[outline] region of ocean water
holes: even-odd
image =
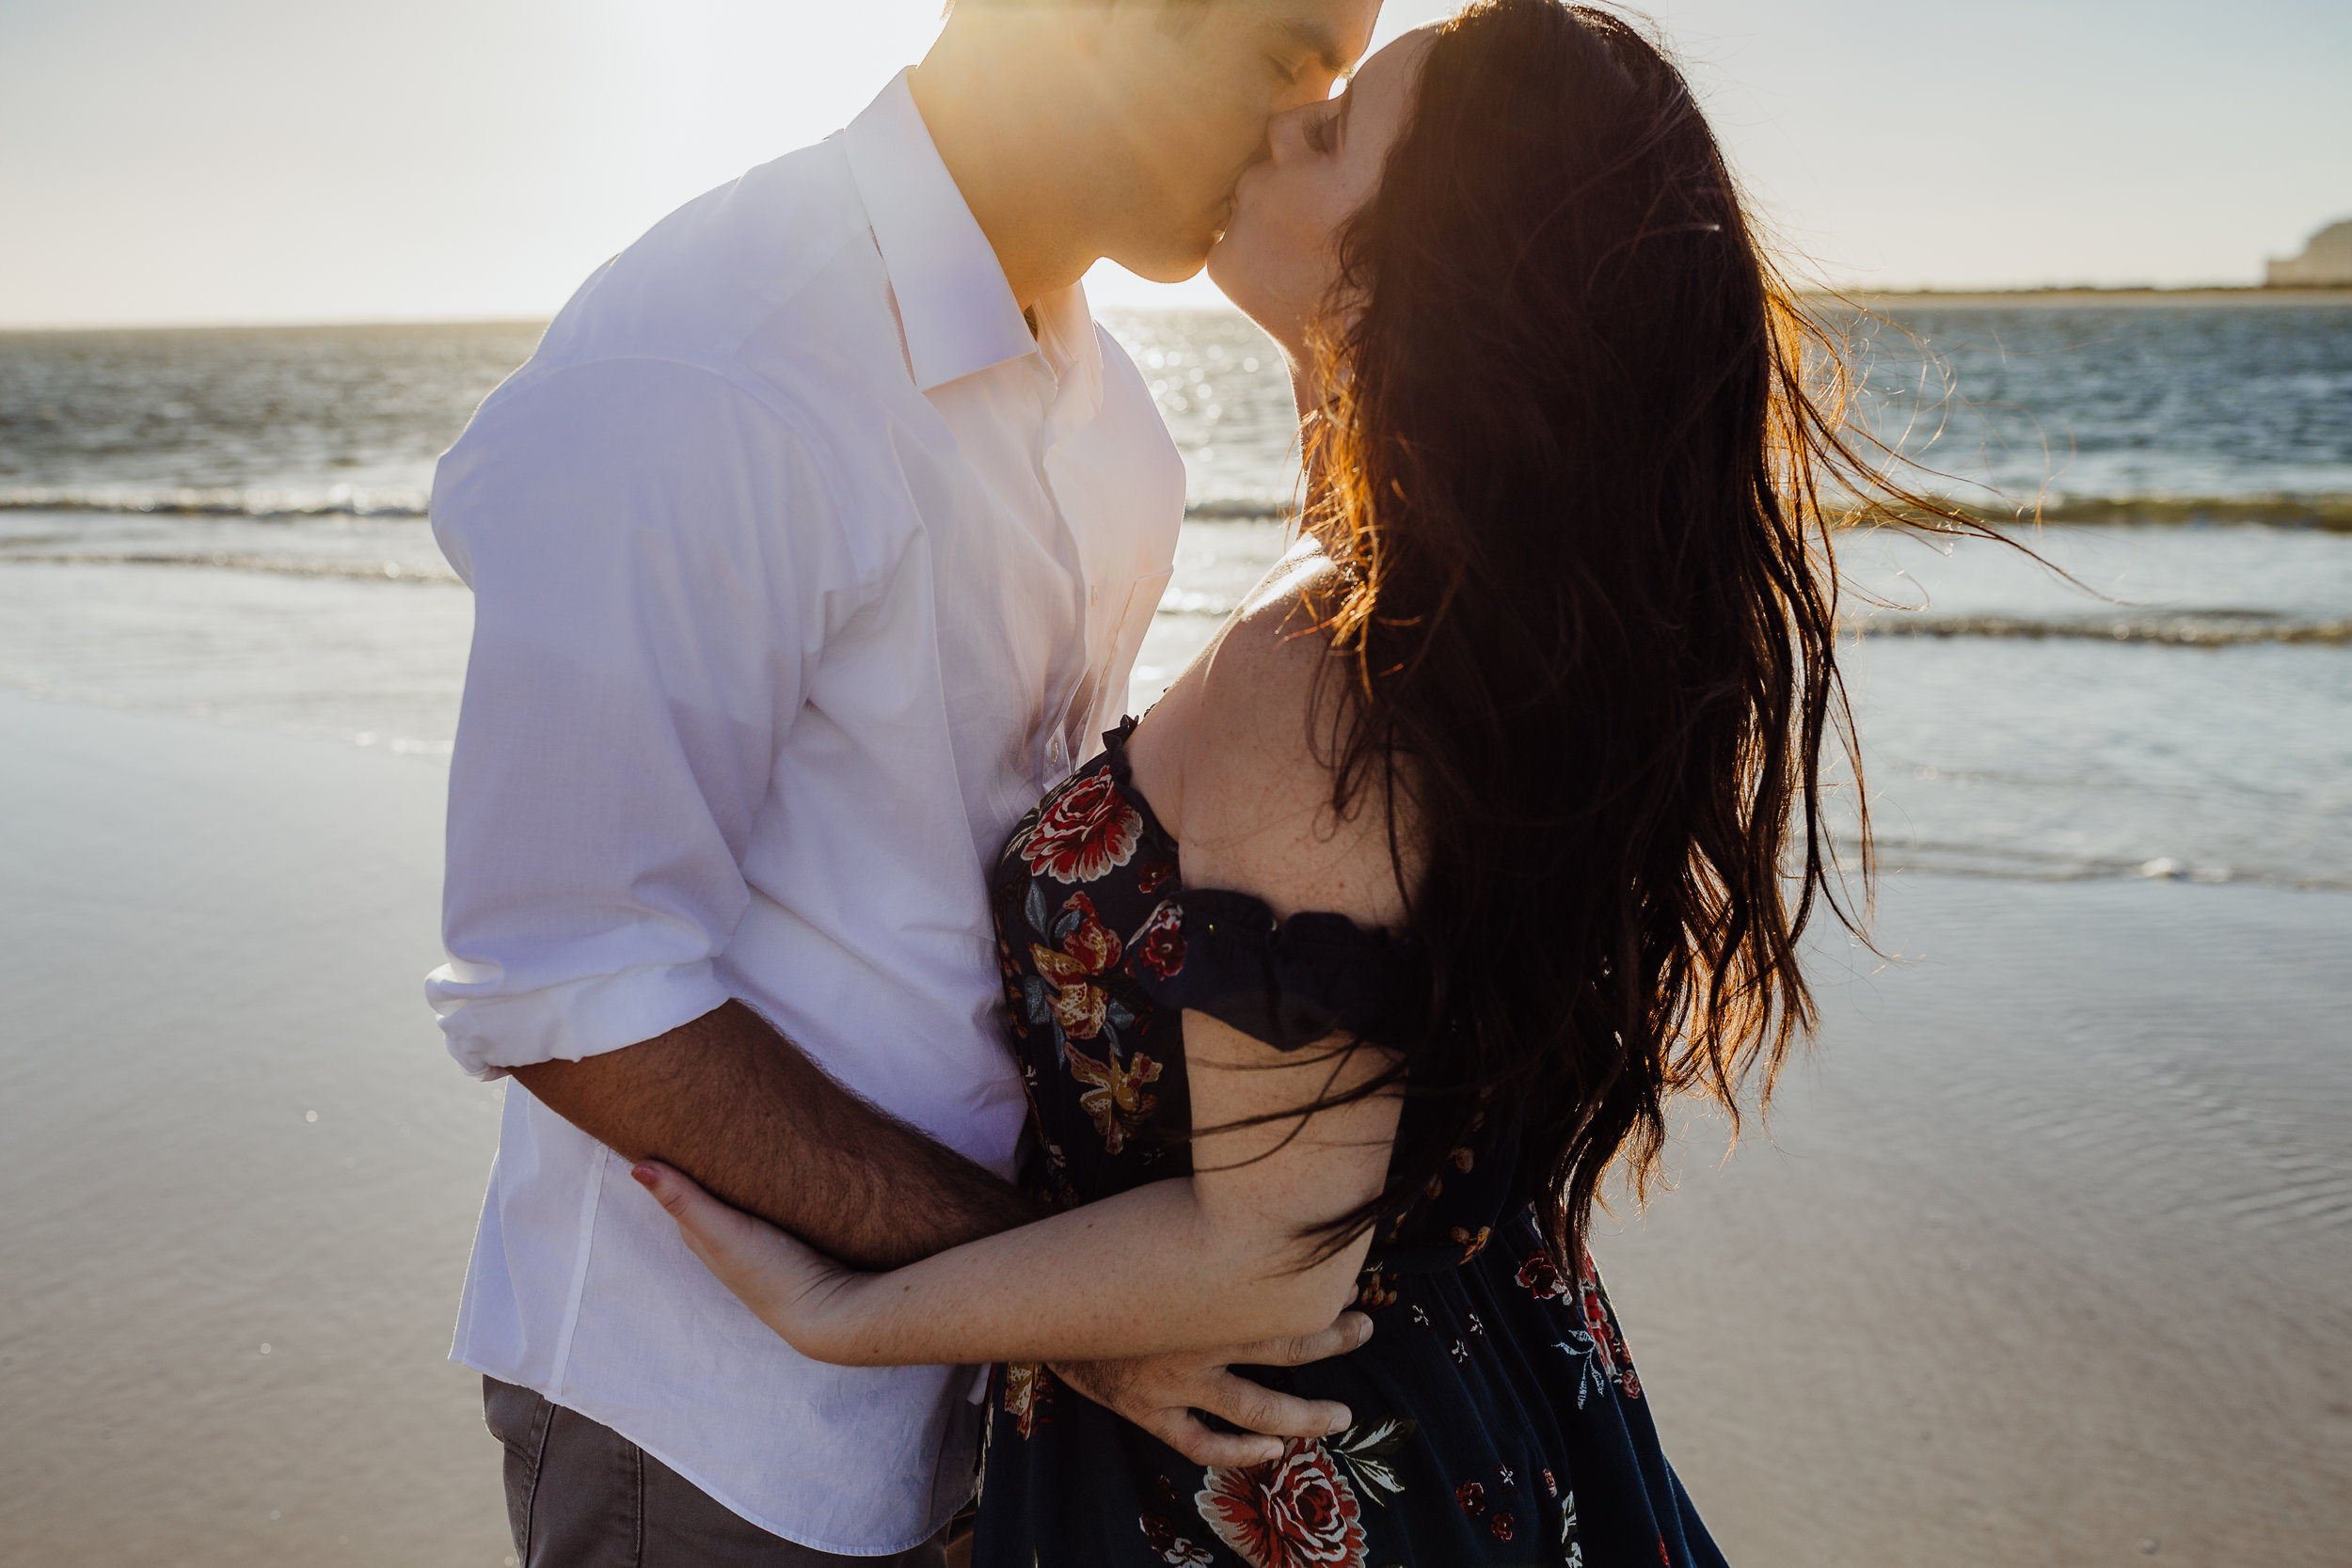
[[[1863,392],[1856,422],[1931,472],[1943,491],[2006,516],[2049,566],[1997,546],[1865,533],[1844,542],[1851,680],[1880,850],[1887,866],[2029,879],[2144,876],[2352,888],[2352,304],[1898,308],[1892,319],[1841,313]],[[512,325],[0,335],[0,685],[52,698],[193,714],[424,754],[446,752],[453,729],[471,607],[435,548],[424,515],[433,462],[489,388],[531,353],[538,326]],[[1134,704],[1155,697],[1280,550],[1297,480],[1288,379],[1269,341],[1231,311],[1105,312],[1148,379],[1188,465],[1190,511],[1172,583],[1135,674]]]
[[[2092,515],[2136,502],[2165,516],[2228,518],[2264,501],[2260,514],[2290,522],[2328,515],[2352,526],[2344,507],[2352,494],[2352,303],[2267,303],[2259,294],[2244,304],[2211,306],[2045,304],[2013,308],[1892,306],[1884,317],[1840,312],[1836,322],[1854,349],[1868,427],[1915,461],[1951,477],[1944,491],[2007,507],[2044,502],[2059,514]]]

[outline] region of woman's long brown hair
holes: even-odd
[[[1409,922],[1434,960],[1433,1010],[1391,1075],[1411,1096],[1388,1191],[1327,1232],[1360,1233],[1443,1175],[1455,1149],[1517,1132],[1522,1182],[1562,1262],[1579,1258],[1602,1177],[1621,1160],[1638,1194],[1658,1168],[1670,1095],[1697,1090],[1739,1118],[1744,1085],[1767,1099],[1784,1057],[1815,1021],[1798,941],[1820,906],[1854,924],[1823,818],[1824,751],[1842,747],[1860,811],[1860,771],[1838,667],[1833,528],[1861,512],[1932,528],[1980,531],[1963,516],[1883,483],[1842,432],[1842,370],[1761,249],[1735,182],[1683,77],[1649,40],[1609,12],[1546,0],[1480,0],[1436,35],[1379,191],[1343,235],[1336,325],[1321,347],[1326,412],[1310,442],[1310,527],[1350,570],[1321,610],[1338,655],[1319,701],[1340,812],[1385,797],[1392,831],[1420,840]],[[1867,816],[1854,873],[1868,876]]]

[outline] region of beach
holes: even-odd
[[[2341,1134],[2352,1106],[2352,1047],[2341,1022],[2352,895],[2146,879],[2037,883],[1907,873],[1885,883],[1877,932],[1893,963],[1822,942],[1823,1038],[1728,1164],[1714,1122],[1683,1129],[1673,1190],[1601,1222],[1597,1246],[1669,1452],[1737,1564],[2340,1561],[2352,1429],[2352,1175]],[[0,1559],[118,1564],[499,1563],[510,1549],[475,1378],[442,1360],[502,1091],[466,1081],[444,1058],[416,985],[433,957],[442,765],[337,740],[0,694],[0,807],[8,822],[1,951],[13,1004],[0,1089],[8,1161],[0,1222],[8,1281],[0,1369],[11,1418],[0,1446]]]
[[[1821,1037],[1726,1163],[1720,1123],[1680,1127],[1671,1188],[1601,1220],[1595,1243],[1671,1457],[1737,1565],[2339,1562],[2352,1516],[2352,537],[2317,522],[2352,506],[2352,306],[2114,308],[2096,300],[1907,317],[1972,401],[1941,437],[1981,494],[2039,495],[2133,523],[2011,531],[2073,580],[2000,544],[1848,537],[1847,657],[1883,863],[1874,956],[1817,927]],[[11,1006],[0,1032],[1,1562],[499,1564],[512,1553],[477,1379],[444,1360],[504,1088],[470,1083],[447,1059],[421,990],[437,945],[440,816],[472,610],[424,519],[431,458],[536,331],[505,325],[0,336],[0,952]],[[1186,456],[1192,515],[1128,696],[1146,707],[1283,546],[1292,467],[1280,369],[1231,313],[1164,311],[1115,319]],[[1876,408],[1890,427],[1921,410],[1894,345]],[[1853,792],[1838,789],[1830,823],[1851,850]]]
[[[2343,1022],[2352,896],[2157,881],[2043,884],[1902,875],[1886,884],[1878,937],[1896,963],[1851,953],[1850,978],[1823,985],[1824,1034],[1809,1062],[1789,1075],[1768,1138],[1752,1134],[1725,1164],[1720,1126],[1692,1126],[1678,1148],[1678,1186],[1597,1247],[1672,1458],[1735,1564],[2341,1563],[2352,1508],[2352,1166],[2343,1132],[2352,1109],[2352,1035]]]
[[[0,1561],[123,1565],[298,1562],[498,1564],[507,1552],[495,1446],[481,1429],[478,1379],[442,1360],[496,1132],[500,1091],[469,1082],[442,1054],[419,984],[437,955],[441,764],[247,726],[0,694],[0,966],[11,1001],[0,1061]]]

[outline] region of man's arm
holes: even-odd
[[[631,1161],[657,1158],[684,1171],[713,1192],[864,1269],[884,1270],[1041,1218],[1046,1211],[983,1168],[849,1092],[740,1002],[728,1005],[643,1044],[577,1061],[557,1060],[515,1068],[512,1074],[540,1101]],[[1297,1365],[1346,1352],[1361,1340],[1362,1321],[1350,1313],[1320,1334],[1209,1353],[1185,1353],[1056,1367],[1071,1386],[1203,1465],[1247,1465],[1279,1453],[1280,1436],[1322,1436],[1340,1417],[1340,1406],[1284,1395],[1232,1374],[1231,1365]],[[1200,1418],[1205,1411],[1244,1431],[1216,1433]]]
[[[556,1060],[513,1068],[513,1075],[548,1108],[632,1161],[654,1158],[675,1165],[736,1207],[752,1212],[864,1269],[890,1269],[1044,1216],[1046,1210],[997,1177],[844,1088],[746,1006],[733,1002],[640,1045],[575,1061]]]

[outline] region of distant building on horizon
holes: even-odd
[[[2267,262],[2266,287],[2332,287],[2352,286],[2352,218],[2327,226],[2312,237],[2301,254],[2292,259],[2274,259]]]

